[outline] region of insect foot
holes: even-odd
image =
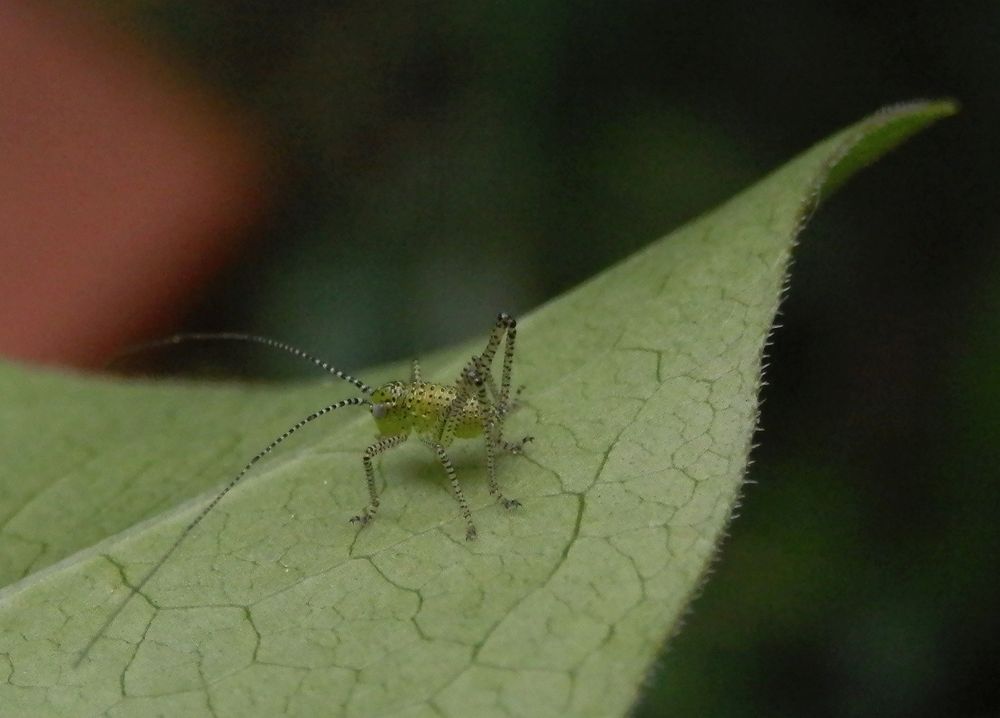
[[[466,541],[473,541],[477,539],[477,531],[474,525],[469,524],[467,528],[466,535]]]
[[[349,522],[353,524],[358,524],[363,527],[375,518],[376,511],[376,507],[368,506],[360,513],[352,517]]]
[[[508,442],[506,441],[502,442],[502,448],[509,453],[513,455],[519,455],[523,453],[524,446],[534,440],[534,437],[529,435],[524,437],[519,442]]]

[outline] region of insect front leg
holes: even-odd
[[[407,440],[408,434],[400,434],[381,438],[367,448],[363,455],[363,462],[370,499],[369,505],[360,513],[350,519],[350,523],[357,523],[364,526],[375,517],[379,506],[379,500],[376,487],[374,469],[372,459],[380,454],[401,444]]]
[[[411,367],[410,382],[412,383],[421,382],[421,372],[419,362],[417,359],[413,359],[411,363]]]

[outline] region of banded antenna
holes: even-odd
[[[128,594],[107,618],[98,631],[80,652],[74,665],[79,666],[94,646],[134,596],[139,593],[200,523],[231,490],[236,487],[255,464],[292,435],[308,424],[338,409],[350,406],[371,405],[370,399],[363,397],[351,397],[325,406],[305,416],[273,439],[247,463],[195,517],[183,530],[166,551],[138,583],[132,586]],[[122,359],[133,354],[161,347],[174,345],[189,341],[207,341],[224,340],[249,342],[279,349],[306,360],[358,388],[367,396],[372,393],[371,386],[316,357],[291,345],[265,337],[240,333],[181,333],[162,339],[135,345],[115,357],[108,365],[112,366]]]
[[[308,361],[329,373],[353,385],[367,395],[371,394],[372,388],[362,381],[333,366],[327,362],[305,351],[286,343],[266,337],[242,333],[225,332],[223,333],[180,333],[161,339],[135,345],[126,349],[111,360],[107,366],[114,366],[123,359],[132,355],[155,349],[193,341],[239,341],[258,344],[284,351],[297,357]]]

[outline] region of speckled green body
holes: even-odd
[[[422,381],[393,381],[376,388],[371,395],[372,404],[385,406],[384,416],[378,417],[373,411],[373,416],[381,436],[408,434],[414,431],[428,440],[448,446],[454,438],[470,438],[483,435],[485,426],[491,418],[496,419],[496,409],[492,404],[484,403],[475,395],[462,398],[454,409],[453,432],[445,432],[445,420],[458,396],[458,387]]]
[[[457,438],[483,437],[486,453],[486,469],[489,492],[507,509],[519,507],[521,502],[503,497],[496,479],[496,452],[501,451],[518,454],[533,437],[527,436],[514,443],[503,440],[503,422],[515,405],[510,390],[517,322],[509,315],[501,312],[481,354],[472,356],[452,385],[425,382],[421,378],[419,362],[413,361],[409,381],[392,381],[373,389],[347,375],[346,380],[355,382],[369,398],[352,400],[367,403],[380,433],[378,439],[366,449],[362,457],[370,501],[369,505],[350,521],[363,525],[369,523],[379,510],[379,500],[373,459],[404,443],[413,432],[417,433],[423,443],[433,450],[445,472],[466,522],[466,538],[473,541],[477,534],[471,512],[446,449]],[[504,347],[502,369],[498,388],[491,366],[502,341]]]

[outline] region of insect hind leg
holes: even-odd
[[[516,337],[516,320],[507,313],[503,312],[497,316],[496,323],[487,341],[486,347],[476,360],[476,369],[483,375],[497,406],[501,408],[501,413],[507,413],[510,397],[511,376]],[[495,385],[491,370],[492,362],[502,341],[504,345],[504,353],[502,362],[501,381],[498,391]]]

